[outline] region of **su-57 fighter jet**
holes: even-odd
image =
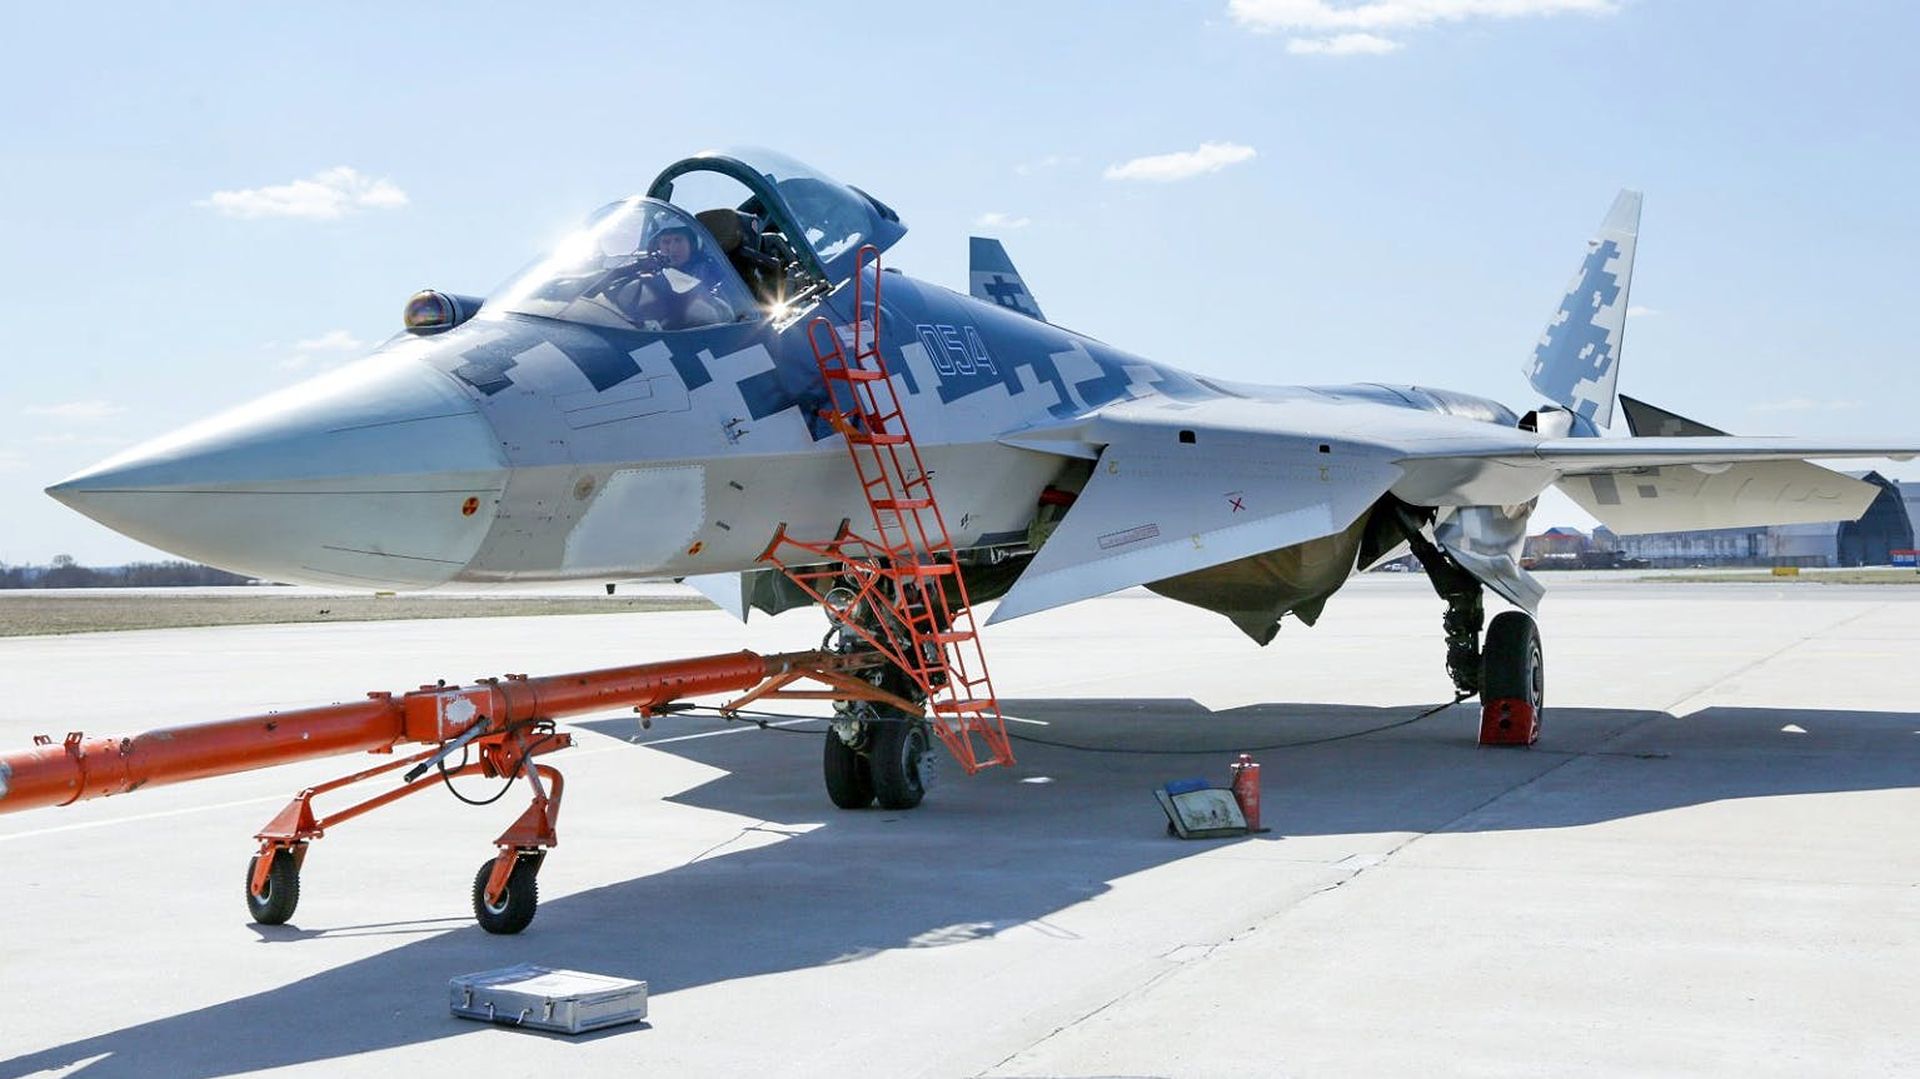
[[[1137,585],[1220,614],[1265,646],[1289,614],[1310,626],[1350,575],[1412,550],[1446,603],[1447,667],[1461,696],[1482,695],[1482,740],[1529,744],[1537,732],[1544,680],[1535,612],[1543,589],[1517,562],[1536,497],[1554,485],[1615,530],[1638,531],[1856,519],[1876,489],[1805,459],[1913,455],[1914,443],[1735,437],[1621,397],[1631,437],[1599,437],[1612,418],[1641,195],[1621,192],[1589,246],[1524,371],[1544,402],[1523,412],[1462,392],[1402,385],[1258,386],[1211,379],[1140,358],[1048,322],[999,242],[974,238],[969,296],[878,268],[877,257],[907,231],[887,204],[775,153],[703,153],[671,165],[642,194],[605,206],[554,251],[483,300],[428,291],[408,303],[405,330],[362,361],[116,456],[48,490],[52,496],[125,534],[188,558],[273,580],[385,590],[565,581],[688,580],[737,616],[825,601],[836,621],[881,638],[930,605],[938,609],[893,654],[914,671],[871,674],[909,704],[972,679],[947,650],[974,638],[970,607],[997,598],[996,622]],[[842,805],[918,803],[929,720],[871,705],[840,711],[825,752],[829,793]],[[989,693],[936,704],[932,718],[993,708]],[[1482,592],[1489,589],[1515,607],[1484,622]],[[856,540],[853,523],[870,521],[881,538]]]

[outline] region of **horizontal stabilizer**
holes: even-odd
[[[1373,504],[1401,474],[1398,468],[1381,456],[1324,452],[1312,441],[1289,437],[1207,431],[1198,444],[1176,440],[1173,429],[1150,425],[1127,425],[1108,439],[1088,483],[1060,524],[1000,603],[989,622],[997,622],[1134,586],[1155,582],[1342,532]]]

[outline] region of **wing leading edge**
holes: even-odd
[[[1111,425],[1098,441],[1104,442],[1091,478],[1068,514],[999,604],[989,622],[997,622],[1134,586],[1162,581],[1344,532],[1393,484],[1401,472],[1378,447],[1320,441],[1307,436],[1212,429],[1180,429],[1177,417]]]

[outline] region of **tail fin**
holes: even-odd
[[[1045,318],[1011,261],[1000,241],[981,237],[970,237],[970,294],[975,298],[1004,307],[1043,322]]]
[[[1641,192],[1622,190],[1593,239],[1588,242],[1588,251],[1552,321],[1544,332],[1525,371],[1534,390],[1601,427],[1610,426],[1642,199]]]

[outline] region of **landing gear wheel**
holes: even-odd
[[[1481,681],[1482,713],[1480,744],[1531,745],[1537,740],[1544,708],[1544,661],[1540,637],[1534,620],[1522,611],[1506,611],[1496,616],[1488,627],[1483,653]]]
[[[875,723],[870,738],[869,762],[875,796],[881,809],[894,810],[912,809],[921,803],[929,784],[934,757],[928,725],[914,717]]]
[[[834,730],[826,731],[823,761],[823,771],[827,792],[834,805],[842,809],[864,809],[874,801],[875,793],[874,781],[869,761]]]
[[[488,903],[485,891],[493,869],[494,858],[481,864],[473,885],[473,907],[478,925],[489,933],[505,935],[517,934],[526,928],[534,918],[538,904],[537,872],[539,859],[522,856],[516,861],[499,904]]]
[[[255,924],[278,925],[288,921],[296,909],[300,894],[298,861],[291,850],[281,849],[274,851],[264,893],[256,893],[253,888],[253,875],[261,855],[257,855],[249,861],[246,883],[246,899],[249,911]]]

